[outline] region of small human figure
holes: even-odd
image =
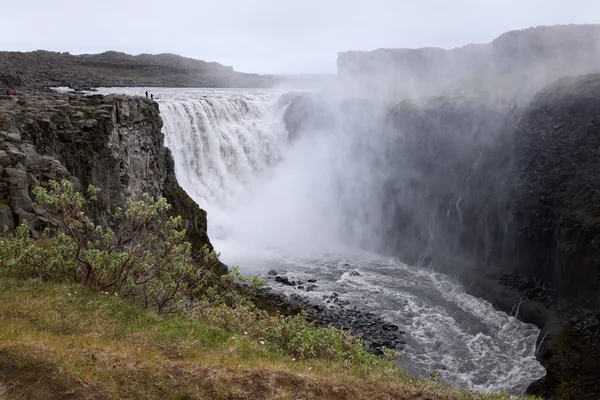
[[[153,99],[153,94],[150,94],[150,97],[152,101]]]
[[[150,97],[148,95],[148,91],[146,91],[145,94],[146,98]]]
[[[6,93],[5,91],[6,95],[11,95],[11,93],[10,89],[6,89]]]
[[[15,89],[14,88],[12,94],[15,95],[17,95],[17,90]]]

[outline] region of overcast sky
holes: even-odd
[[[116,50],[134,54],[169,52],[234,66],[237,71],[267,73],[336,73],[336,52],[348,50],[370,50],[384,47],[388,48],[432,46],[450,48],[467,44],[488,42],[505,31],[541,25],[572,23],[600,23],[600,0],[161,0],[0,0],[0,49],[26,51],[40,49],[67,51],[76,54]]]

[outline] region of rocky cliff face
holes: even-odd
[[[436,97],[420,100],[406,101],[391,107],[386,121],[393,133],[387,142],[386,163],[390,168],[382,196],[384,207],[382,250],[399,256],[411,263],[423,262],[438,269],[456,273],[480,263],[497,264],[510,250],[510,244],[506,241],[509,229],[507,204],[511,180],[506,167],[510,161],[509,142],[515,123],[516,110],[500,110],[494,106],[464,97]]]
[[[350,51],[338,53],[338,72],[340,79],[357,91],[366,95],[396,98],[445,94],[489,95],[526,102],[542,87],[563,76],[600,72],[600,25],[563,25],[559,26],[545,26],[516,31],[507,32],[488,44],[473,44],[449,50],[437,48],[403,49],[380,49],[369,52]]]
[[[169,151],[163,146],[162,122],[157,104],[146,99],[123,96],[88,96],[45,94],[0,96],[0,201],[0,225],[12,228],[25,220],[29,222],[34,234],[38,234],[48,222],[32,208],[32,188],[44,184],[51,179],[70,179],[77,187],[84,188],[91,184],[102,189],[92,211],[97,219],[110,223],[110,216],[116,207],[123,207],[128,197],[137,198],[145,192],[153,196],[165,196],[173,206],[173,212],[182,215],[192,243],[196,249],[204,245],[212,249],[207,233],[206,213],[198,207],[180,187],[175,178],[173,161]]]
[[[515,145],[518,170],[516,195],[519,200],[519,221],[520,249],[522,267],[552,281],[563,292],[595,307],[600,307],[600,155],[600,74],[562,79],[541,91],[527,109],[520,123]]]

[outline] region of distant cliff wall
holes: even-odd
[[[113,51],[96,54],[73,55],[66,53],[39,50],[32,52],[0,52],[0,90],[16,88],[39,89],[57,86],[66,86],[76,89],[87,89],[97,87],[227,87],[269,87],[275,84],[276,78],[269,76],[237,72],[230,66],[183,57],[173,54],[141,54],[136,56]]]
[[[544,86],[561,77],[600,72],[600,25],[560,25],[538,27],[504,33],[489,44],[472,44],[449,50],[437,48],[402,49],[380,49],[372,51],[351,51],[338,53],[338,77],[350,90],[367,95],[398,99],[431,95],[492,95],[510,100],[515,99],[526,101]]]

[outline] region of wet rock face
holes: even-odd
[[[541,91],[526,108],[514,109],[452,97],[431,98],[420,102],[405,102],[392,107],[388,122],[396,132],[386,141],[388,173],[383,189],[383,247],[411,263],[422,262],[453,271],[462,264],[471,262],[481,268],[492,264],[509,272],[515,271],[549,281],[560,297],[596,305],[600,304],[600,240],[600,229],[600,74],[560,80]]]
[[[1,96],[0,102],[0,223],[11,228],[26,219],[37,235],[46,222],[31,207],[33,187],[45,184],[48,180],[71,179],[79,189],[91,184],[102,189],[91,211],[96,219],[110,223],[111,216],[116,207],[124,207],[127,197],[138,198],[144,193],[166,197],[173,206],[173,212],[182,216],[193,246],[197,249],[205,245],[212,249],[206,230],[206,213],[197,206],[181,188],[176,181],[173,161],[169,151],[163,144],[162,124],[157,103],[144,99],[125,96],[89,96],[46,94],[25,94],[16,96]],[[219,263],[218,269],[222,272],[226,269]]]
[[[467,264],[471,260],[498,262],[507,252],[506,241],[510,228],[506,223],[511,217],[507,206],[512,178],[510,168],[511,154],[510,141],[515,128],[517,110],[505,111],[495,105],[464,97],[438,97],[399,103],[391,108],[387,122],[391,127],[393,134],[386,138],[384,146],[385,162],[389,169],[383,182],[381,228],[384,233],[381,244],[383,251],[399,256],[408,263],[423,263],[445,270],[454,270]]]
[[[290,100],[283,117],[286,129],[291,140],[296,140],[302,133],[323,130],[332,129],[334,124],[334,114],[326,100],[321,96],[306,93],[300,94],[296,94],[290,93],[285,99]]]
[[[562,79],[539,93],[524,114],[516,139],[517,161],[519,169],[517,198],[519,259],[523,270],[551,281],[562,294],[596,306],[600,305],[600,191],[600,74]]]

